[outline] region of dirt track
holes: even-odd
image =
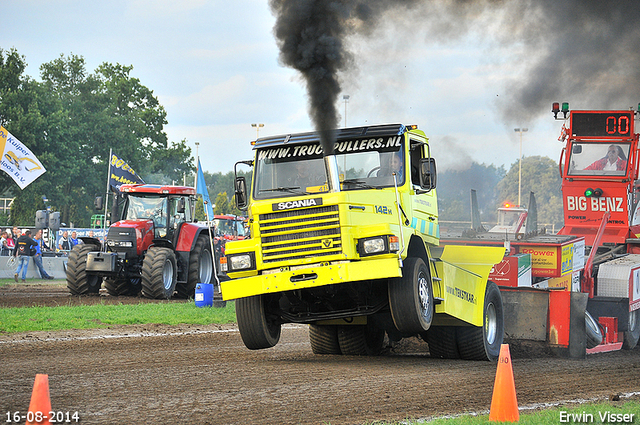
[[[395,351],[378,357],[319,356],[312,355],[305,326],[286,326],[279,344],[270,350],[250,351],[245,348],[235,327],[141,325],[91,331],[72,331],[0,336],[0,413],[27,411],[35,373],[49,374],[52,410],[78,412],[83,424],[141,423],[256,424],[360,424],[379,420],[396,421],[475,411],[485,411],[489,409],[496,365],[491,363],[429,359],[427,345],[417,340],[409,340]],[[596,398],[606,399],[615,394],[640,392],[640,349],[590,356],[585,360],[569,360],[550,357],[531,359],[514,357],[513,362],[519,405]],[[0,288],[1,305],[11,297],[10,289]],[[62,296],[47,295],[50,303]]]

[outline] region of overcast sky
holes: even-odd
[[[27,74],[39,80],[39,66],[62,55],[76,54],[85,58],[88,73],[104,62],[133,65],[132,75],[153,91],[167,111],[168,124],[165,128],[171,142],[186,139],[195,156],[196,142],[204,170],[211,173],[232,171],[234,162],[252,157],[250,141],[256,138],[256,130],[250,124],[264,124],[259,136],[292,133],[313,130],[308,114],[306,88],[296,72],[279,64],[279,52],[272,31],[275,21],[266,0],[166,1],[162,0],[60,1],[3,0],[0,48],[15,48],[28,62]],[[417,125],[430,137],[440,170],[463,166],[473,161],[507,167],[517,161],[520,138],[514,127],[526,127],[529,131],[523,135],[523,156],[542,155],[558,160],[562,146],[557,140],[562,122],[553,120],[550,102],[536,115],[508,121],[500,111],[509,95],[509,82],[522,71],[522,59],[537,53],[518,43],[497,47],[476,31],[463,32],[458,37],[447,39],[432,37],[421,28],[420,19],[390,14],[369,37],[353,37],[348,41],[358,67],[343,77],[344,94],[349,96],[346,115],[347,127],[397,122]],[[345,121],[345,106],[340,95],[338,100],[342,126]],[[572,104],[577,109],[588,109],[591,105]],[[570,97],[551,100],[571,101]]]

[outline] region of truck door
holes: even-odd
[[[422,185],[421,180],[421,169],[425,159],[431,159],[429,146],[426,141],[419,139],[409,138],[410,157],[409,159],[410,163],[411,192],[412,196],[410,196],[412,213],[410,226],[421,233],[426,242],[436,244],[438,243],[439,236],[438,213],[436,190]],[[435,183],[435,162],[433,165],[433,180]]]

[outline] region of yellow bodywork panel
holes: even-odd
[[[492,267],[501,261],[505,254],[505,249],[501,247],[479,247],[447,245],[436,263],[437,276],[443,280],[433,283],[435,296],[439,296],[445,300],[436,306],[436,313],[445,313],[476,326],[483,326],[483,308],[487,279]]]
[[[329,264],[318,264],[313,266],[292,270],[288,268],[276,272],[237,279],[233,279],[221,282],[221,290],[224,300],[229,300],[267,293],[281,292],[305,288],[359,281],[401,276],[398,257],[391,257],[359,261],[348,261]]]

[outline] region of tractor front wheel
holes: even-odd
[[[150,247],[144,258],[142,267],[141,276],[142,293],[144,297],[154,299],[170,299],[175,291],[177,279],[177,263],[175,254],[170,248],[156,247]]]
[[[94,275],[86,273],[87,257],[88,253],[97,250],[96,246],[89,244],[80,244],[73,247],[68,257],[66,273],[67,287],[72,295],[97,294],[101,288],[102,282],[102,276]]]

